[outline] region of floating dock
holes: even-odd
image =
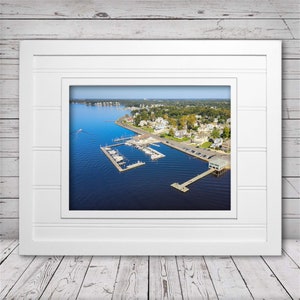
[[[100,147],[100,148],[106,156],[117,169],[120,172],[122,172],[130,170],[136,168],[145,164],[144,162],[140,162],[140,161],[137,162],[127,166],[124,168],[122,168],[118,162],[112,157],[114,156],[110,154],[109,151],[111,151],[111,146],[108,146],[104,147]],[[123,165],[123,162],[120,163]]]
[[[189,191],[189,188],[186,187],[191,184],[208,175],[216,171],[212,168],[204,172],[183,183],[182,184],[176,183],[171,184],[172,187],[182,192],[185,192]]]

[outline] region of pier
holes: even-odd
[[[116,138],[112,141],[117,142],[126,142],[124,141],[129,140],[133,138],[135,136],[131,136],[127,137],[122,137]]]
[[[215,173],[216,175],[220,175],[224,173],[226,170],[227,165],[228,167],[228,162],[219,158],[214,158],[209,161],[208,170],[200,174],[181,184],[177,183],[175,183],[171,184],[172,187],[182,192],[186,192],[190,190],[187,186],[195,182],[212,173]]]
[[[189,187],[188,189],[187,186],[193,183],[210,174],[216,171],[212,168],[198,175],[183,183],[182,184],[176,183],[171,184],[172,187],[182,192],[186,192],[189,191]]]
[[[128,165],[124,168],[123,169],[120,165],[113,157],[109,152],[108,148],[112,147],[111,146],[107,146],[105,147],[100,147],[100,148],[106,156],[117,169],[120,172],[122,172],[130,170],[136,168],[145,164],[145,162],[143,162],[139,161],[130,165]],[[113,146],[115,146],[114,144]]]

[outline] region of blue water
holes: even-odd
[[[130,112],[121,107],[107,107],[87,106],[83,104],[70,104],[70,210],[230,210],[230,170],[219,177],[209,175],[190,185],[188,193],[183,193],[171,187],[170,184],[177,182],[181,183],[207,170],[207,163],[162,144],[158,147],[151,147],[167,156],[155,161],[141,151],[129,146],[123,145],[116,148],[125,157],[128,165],[139,160],[145,162],[145,165],[125,172],[120,173],[99,148],[100,145],[105,146],[113,143],[113,139],[117,137],[135,135],[131,131],[116,125],[113,121]]]

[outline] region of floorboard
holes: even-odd
[[[148,257],[143,256],[139,257],[121,257],[114,291],[112,299],[120,299],[124,300],[135,299],[139,299],[143,300],[148,298]]]
[[[282,285],[293,299],[300,299],[300,270],[298,266],[288,257],[284,252],[283,255],[279,257],[263,257],[266,263],[275,275]]]
[[[149,299],[172,299],[176,300],[178,299],[182,299],[182,292],[181,288],[176,260],[174,256],[158,256],[154,257],[150,257],[149,264]]]
[[[42,295],[41,299],[52,299],[59,300],[57,299],[65,300],[69,299],[71,300],[76,299],[87,271],[88,267],[92,257],[74,257],[67,256],[69,257],[64,257]]]
[[[219,300],[225,299],[238,300],[242,299],[245,300],[253,298],[248,289],[244,281],[234,263],[230,257],[206,257],[205,259],[208,269],[216,290]]]
[[[178,268],[182,290],[182,294],[184,299],[218,299],[215,289],[208,270],[205,262],[203,257],[197,256],[199,257],[177,257]]]
[[[0,240],[0,253],[7,253],[0,266],[0,299],[78,299],[82,300],[93,299],[187,299],[193,300],[210,299],[230,300],[239,299],[268,299],[273,300],[300,299],[300,274],[299,261],[300,257],[299,240],[283,240],[283,256],[271,257],[200,257],[183,256],[153,257],[109,257],[69,256],[65,257],[23,256],[18,255],[18,240]]]
[[[55,272],[58,266],[62,259],[58,257],[35,257],[32,262],[19,279],[7,295],[5,299],[39,299]]]
[[[93,257],[87,272],[77,299],[83,300],[88,299],[112,299],[112,297],[115,285],[117,273],[120,261],[120,257]]]
[[[263,260],[259,257],[233,257],[234,262],[243,278],[254,299],[259,299],[270,300],[279,299],[283,300],[292,298],[287,294],[284,288],[276,278],[273,273],[268,267]]]

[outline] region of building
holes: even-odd
[[[217,157],[212,158],[209,162],[209,169],[213,169],[212,168],[216,170],[217,171],[222,171],[225,167],[226,169],[226,167],[228,163],[227,161]]]

